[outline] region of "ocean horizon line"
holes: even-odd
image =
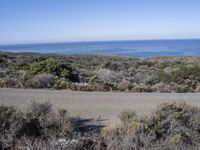
[[[80,41],[82,40],[78,41],[66,41],[50,42],[35,42],[31,43],[33,42],[25,43],[16,43],[4,44],[0,44],[0,46],[8,46],[23,45],[38,45],[53,44],[61,44],[76,43],[95,43],[110,42],[126,42],[137,41],[135,42],[140,41],[177,41],[192,40],[200,40],[200,38],[156,38],[154,39],[130,39],[122,40],[124,39],[120,40],[90,40],[86,41],[88,40]]]

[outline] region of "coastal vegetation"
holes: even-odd
[[[13,149],[31,149],[38,150],[42,149],[60,150],[96,150],[114,150],[118,149],[129,150],[140,150],[147,149],[160,150],[158,149],[174,150],[199,149],[200,142],[200,108],[188,105],[182,102],[164,103],[160,104],[150,116],[139,116],[132,110],[126,110],[119,114],[119,121],[115,123],[112,123],[106,126],[101,125],[100,120],[96,120],[88,121],[88,119],[78,118],[71,116],[68,111],[64,109],[60,109],[56,111],[52,108],[52,104],[48,102],[39,103],[34,101],[28,106],[22,110],[12,106],[8,106],[0,105],[0,149],[4,149],[8,150]]]
[[[165,57],[145,59],[140,60],[136,58],[112,56],[100,55],[64,55],[48,54],[26,53],[12,53],[0,52],[0,87],[13,88],[39,88],[62,89],[68,89],[78,91],[115,91],[138,92],[178,92],[182,93],[187,92],[200,92],[200,57]]]

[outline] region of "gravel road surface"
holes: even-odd
[[[130,109],[135,110],[138,114],[142,115],[151,113],[153,109],[155,109],[157,105],[162,102],[184,101],[191,105],[200,106],[200,93],[129,93],[107,92],[81,92],[62,90],[46,90],[24,89],[12,89],[0,88],[0,104],[17,106],[23,109],[26,106],[33,100],[41,102],[49,101],[53,104],[53,108],[56,109],[60,108],[64,108],[68,110],[72,116],[79,116],[85,118],[96,118],[100,117],[103,119],[107,120],[106,122],[115,120],[120,112],[126,109]]]

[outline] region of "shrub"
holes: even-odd
[[[178,86],[174,85],[173,86],[160,82],[162,83],[158,83],[152,86],[152,91],[155,92],[166,93],[175,92],[176,91],[176,87]]]
[[[165,71],[161,71],[159,74],[159,79],[165,83],[175,82],[176,83],[181,84],[186,80],[193,80],[191,81],[195,80],[200,81],[200,76],[199,78],[200,70],[200,66],[198,65],[192,65],[188,66],[184,65],[186,66],[182,66],[177,69],[173,71],[169,74],[164,72]]]
[[[200,137],[200,109],[194,106],[191,106],[184,103],[178,102],[172,103],[164,103],[158,106],[157,110],[153,112],[151,116],[143,117],[138,117],[133,120],[129,122],[128,126],[122,125],[120,130],[129,131],[123,134],[118,138],[112,138],[107,144],[107,148],[114,149],[155,149],[198,149]],[[120,128],[117,127],[111,130],[116,130]],[[109,133],[107,134],[107,138],[109,138]],[[121,143],[118,146],[117,143]]]
[[[22,114],[15,108],[11,106],[2,106],[4,105],[0,106],[0,149],[10,149],[13,143],[15,138],[15,134],[17,130],[21,124],[22,118]]]
[[[129,82],[131,81],[123,80],[118,84],[117,89],[121,91],[129,91],[132,87],[131,83]]]
[[[57,78],[55,79],[54,88],[57,89],[66,89],[70,88],[70,83],[64,78]]]
[[[45,88],[66,89],[78,90],[109,91],[113,90],[118,91],[145,92],[198,92],[198,83],[200,83],[200,57],[170,57],[152,58],[140,60],[139,59],[113,56],[79,55],[80,56],[72,55],[62,55],[27,53],[10,53],[0,52],[0,87],[23,88],[23,87],[40,88],[44,87]],[[45,82],[40,75],[43,74],[50,74],[56,77],[53,84],[43,84]],[[88,86],[82,85],[87,82]],[[78,86],[77,83],[81,83]]]
[[[72,81],[77,81],[78,79],[76,78],[78,78],[77,74],[75,74],[73,69],[68,65],[58,62],[54,61],[42,61],[40,62],[36,62],[32,63],[27,71],[27,74],[30,75],[35,75],[45,73],[52,74],[56,76],[59,76],[61,79],[62,77]]]
[[[135,112],[130,110],[126,110],[119,115],[120,122],[109,125],[101,130],[101,134],[95,135],[92,131],[92,134],[84,133],[77,133],[80,123],[76,124],[69,116],[68,112],[61,108],[56,114],[53,110],[52,105],[48,102],[41,103],[33,102],[26,110],[22,112],[13,107],[7,106],[0,106],[0,149],[50,149],[55,150],[60,149],[78,149],[76,150],[87,149],[91,150],[96,149],[106,149],[110,150],[121,149],[129,150],[136,149],[142,150],[143,149],[164,149],[169,150],[178,149],[198,149],[200,144],[200,108],[193,106],[191,106],[181,102],[165,103],[160,104],[152,114],[148,116],[136,116]],[[85,126],[90,130],[91,126]]]
[[[3,78],[1,79],[0,80],[0,87],[9,88],[22,88],[23,86],[24,85],[20,82],[21,81],[14,78]]]
[[[135,86],[132,90],[135,92],[151,92],[151,88],[148,86],[144,84],[139,84]]]
[[[101,63],[100,67],[103,68],[115,71],[118,70],[119,66],[120,67],[118,64],[110,62],[106,62],[102,64]]]
[[[31,146],[35,141],[37,139],[43,143],[48,143],[48,141],[52,138],[57,138],[65,136],[67,138],[69,138],[73,129],[70,119],[66,110],[59,110],[58,114],[54,112],[53,113],[52,106],[49,102],[40,103],[34,102],[32,102],[28,108],[23,112],[17,111],[17,109],[13,107],[4,106],[0,106],[0,149],[5,149],[3,148],[12,149],[17,149],[17,146],[21,145],[28,146],[24,144],[29,141]],[[25,142],[24,140],[25,136],[26,137]]]
[[[12,124],[16,121],[18,121],[15,119],[18,119],[19,115],[18,117],[18,113],[17,109],[11,106],[6,106],[2,105],[1,107],[0,105],[0,133],[4,132],[5,130],[9,130]]]
[[[122,140],[120,140],[122,136],[124,136],[125,135],[124,128],[121,124],[117,123],[112,123],[114,124],[111,124],[108,126],[102,129],[100,136],[101,137],[101,141],[103,144],[101,145],[106,145],[106,148],[104,149],[112,149],[110,148],[114,145],[118,145]]]
[[[114,75],[114,72],[108,69],[100,69],[96,71],[96,75],[98,79],[103,81],[107,81],[111,80]]]
[[[94,76],[90,78],[89,83],[88,83],[91,90],[98,91],[111,91],[116,90],[116,86],[111,82],[104,80],[105,81],[99,80],[97,76]]]
[[[36,75],[32,78],[27,81],[26,85],[27,87],[40,88],[52,88],[54,84],[55,77],[53,75],[44,73],[42,74],[40,74]]]
[[[28,63],[26,62],[14,62],[16,63],[12,63],[7,66],[8,68],[14,71],[19,70],[24,70],[28,69]]]
[[[200,83],[198,84],[197,85],[195,91],[196,92],[200,92]]]
[[[0,58],[0,63],[4,63],[6,61],[2,58]]]
[[[135,111],[130,110],[126,110],[122,112],[121,112],[119,116],[119,118],[122,124],[126,126],[131,122],[133,121],[136,116],[136,115]]]
[[[94,89],[90,84],[86,83],[73,83],[70,85],[70,89],[77,91],[93,91]]]
[[[177,91],[175,92],[182,93],[186,93],[187,91],[190,92],[191,92],[191,91],[188,85],[178,85],[177,87]]]

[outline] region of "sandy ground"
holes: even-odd
[[[178,93],[128,93],[106,92],[83,92],[67,91],[63,90],[59,91],[53,90],[44,90],[22,89],[10,89],[0,88],[0,104],[11,105],[17,106],[23,108],[29,104],[33,100],[41,102],[46,101],[50,101],[53,105],[54,109],[63,108],[68,110],[72,116],[79,116],[85,118],[98,118],[99,116],[103,119],[110,121],[116,120],[117,117],[120,112],[126,109],[130,109],[134,110],[141,115],[151,113],[153,109],[155,109],[157,104],[164,102],[170,102],[179,100],[184,101],[191,105],[200,106],[200,93],[187,93],[182,94]]]

